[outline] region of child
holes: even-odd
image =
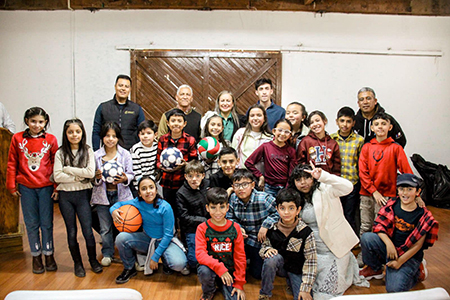
[[[261,105],[255,104],[250,107],[247,114],[248,122],[245,128],[240,128],[235,134],[233,138],[232,147],[237,151],[239,159],[239,168],[245,168],[245,162],[255,149],[259,147],[261,144],[269,142],[272,140],[272,136],[269,131],[268,127],[266,111]],[[257,167],[262,170],[262,165]]]
[[[233,192],[232,183],[231,179],[239,162],[239,159],[236,152],[234,148],[228,147],[223,147],[219,154],[218,163],[221,169],[216,173],[211,176],[209,180],[209,187],[220,187],[226,189],[229,195]]]
[[[294,299],[312,300],[311,291],[315,278],[317,270],[317,256],[314,235],[312,231],[298,216],[305,203],[305,201],[296,190],[289,188],[280,191],[276,199],[277,211],[280,216],[280,220],[269,229],[266,239],[261,247],[260,254],[264,261],[262,272],[262,279],[259,300],[268,300],[272,295],[273,285],[276,273],[286,278],[287,283],[293,293]]]
[[[357,225],[355,220],[356,212],[359,216],[359,194],[361,185],[359,181],[358,170],[358,160],[365,139],[353,131],[355,123],[355,113],[353,109],[349,107],[343,107],[338,111],[337,116],[336,123],[339,129],[338,131],[330,136],[338,143],[340,152],[341,162],[341,177],[342,177],[352,182],[353,186],[352,192],[346,196],[340,197],[343,208],[345,217],[356,233],[357,233]]]
[[[165,269],[182,272],[186,267],[187,260],[181,242],[173,236],[174,220],[173,212],[170,205],[158,195],[155,181],[150,177],[144,175],[140,180],[138,184],[139,194],[138,198],[127,201],[118,202],[110,208],[110,212],[115,222],[119,223],[123,222],[121,207],[128,204],[135,206],[139,211],[142,217],[142,221],[143,231],[130,233],[124,232],[119,233],[115,243],[119,251],[120,256],[124,266],[124,270],[116,279],[116,284],[122,284],[128,282],[130,278],[136,276],[137,272],[135,267],[136,259],[136,253],[140,253],[147,254],[144,273],[145,275],[152,274],[153,270],[157,270],[159,261],[161,258]]]
[[[134,174],[132,168],[132,159],[130,153],[119,145],[123,141],[120,128],[117,123],[109,121],[103,125],[100,133],[100,137],[103,145],[99,150],[95,151],[96,169],[95,178],[92,197],[91,204],[96,205],[100,226],[100,234],[102,238],[102,250],[103,258],[101,262],[102,266],[107,267],[111,265],[113,259],[114,251],[113,222],[109,210],[110,207],[119,201],[124,201],[133,199],[129,185],[134,178]],[[101,166],[108,161],[116,161],[123,166],[124,172],[117,175],[113,183],[103,182],[102,177]]]
[[[91,213],[90,200],[92,189],[91,179],[95,177],[95,159],[93,149],[86,144],[86,132],[82,121],[78,119],[71,119],[64,122],[62,145],[56,152],[53,177],[55,181],[58,185],[57,189],[59,192],[59,207],[66,226],[68,244],[71,255],[74,262],[74,274],[78,277],[85,277],[85,270],[83,266],[80,250],[77,240],[77,215],[86,242],[86,246],[92,271],[96,273],[102,272],[103,268],[97,260],[96,251],[96,244],[92,229],[92,217]]]
[[[291,102],[286,108],[286,117],[291,123],[293,128],[292,130],[291,143],[293,147],[297,150],[299,144],[302,139],[309,133],[309,129],[306,118],[307,118],[308,114],[304,105],[298,102]]]
[[[256,191],[254,177],[250,171],[245,169],[240,169],[235,171],[232,178],[234,192],[230,197],[230,209],[227,214],[227,219],[234,221],[240,225],[245,241],[245,249],[246,257],[250,260],[249,269],[251,275],[256,279],[261,279],[261,273],[263,261],[259,255],[259,251],[261,247],[261,243],[265,240],[267,231],[272,225],[278,221],[279,217],[276,208],[274,197],[264,192]]]
[[[232,92],[224,90],[219,93],[216,100],[215,108],[215,112],[220,115],[223,120],[224,128],[224,139],[231,144],[232,139],[234,135],[238,129],[245,126],[246,122],[246,117],[238,113],[236,109],[236,101],[234,96]]]
[[[274,140],[263,144],[252,153],[245,163],[245,165],[259,180],[258,187],[274,197],[276,197],[278,191],[287,185],[289,176],[296,164],[296,153],[294,148],[289,145],[289,140],[291,136],[292,126],[289,120],[281,119],[276,122],[272,131],[274,135]],[[261,161],[264,161],[264,174],[254,166]]]
[[[320,168],[335,175],[340,176],[341,168],[341,161],[339,147],[336,141],[331,138],[325,130],[325,127],[327,123],[327,119],[323,112],[317,110],[310,113],[308,117],[308,121],[310,128],[310,133],[302,139],[297,150],[297,154],[298,164],[308,164],[311,160],[316,167]]]
[[[215,278],[219,276],[223,284],[224,299],[245,300],[245,293],[243,289],[245,282],[246,259],[245,254],[243,236],[240,228],[238,224],[225,218],[229,208],[227,191],[221,188],[215,187],[208,190],[206,196],[207,200],[206,209],[211,216],[209,220],[199,225],[196,232],[196,257],[199,264],[197,269],[199,280],[202,286],[202,295],[201,300],[211,300],[214,296],[216,285]]]
[[[157,143],[155,143],[155,136],[159,127],[151,120],[146,120],[139,124],[138,129],[138,133],[140,141],[131,147],[130,151],[133,163],[133,170],[135,174],[135,177],[133,181],[134,187],[132,191],[133,195],[137,195],[137,183],[141,177],[145,175],[150,176],[156,177],[156,161]]]
[[[157,157],[157,168],[162,169],[162,176],[159,184],[162,186],[164,199],[170,204],[176,217],[178,216],[176,201],[176,191],[183,185],[184,177],[184,167],[188,161],[192,160],[197,158],[196,142],[195,138],[184,132],[184,129],[186,125],[186,118],[184,112],[179,109],[172,109],[167,115],[167,124],[170,132],[161,136],[158,142]],[[164,168],[160,161],[161,152],[168,147],[176,147],[182,152],[184,160],[182,163],[175,168],[170,170]]]
[[[206,221],[208,216],[205,206],[206,204],[206,189],[204,181],[205,175],[205,171],[203,166],[199,160],[193,160],[186,164],[184,176],[186,180],[181,188],[177,191],[176,196],[177,204],[182,232],[182,236],[185,236],[188,249],[187,256],[190,269],[195,270],[197,266],[197,261],[195,257],[195,234],[198,225]]]
[[[361,214],[361,222],[360,235],[372,231],[372,224],[378,212],[382,206],[386,204],[388,197],[396,197],[395,183],[397,178],[397,170],[401,173],[413,173],[406,156],[403,148],[387,135],[392,128],[389,115],[385,113],[377,113],[372,120],[371,130],[377,135],[370,142],[365,144],[362,148],[359,160],[359,175],[361,183],[361,202],[360,206]]]
[[[364,233],[361,237],[361,244],[363,259],[367,266],[359,272],[368,280],[373,278],[380,279],[384,277],[382,265],[386,265],[385,271],[386,275],[386,292],[400,292],[409,291],[419,281],[425,280],[427,273],[422,251],[432,246],[437,239],[438,229],[438,223],[433,217],[430,211],[424,207],[417,206],[416,199],[420,194],[421,179],[411,174],[401,174],[397,178],[398,197],[389,200],[386,205],[382,207],[374,224],[373,232]]]
[[[50,179],[53,171],[54,157],[58,147],[56,137],[46,132],[49,122],[49,116],[41,107],[32,107],[24,113],[24,123],[29,127],[24,131],[16,133],[12,138],[8,158],[6,186],[12,195],[20,197],[24,221],[26,226],[30,249],[33,260],[32,267],[33,273],[40,274],[46,271],[57,271],[57,265],[54,259],[53,234],[53,199],[57,199],[57,193]],[[42,261],[42,252],[45,257],[45,270]],[[40,236],[40,230],[42,235],[42,244]]]

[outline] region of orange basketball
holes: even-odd
[[[124,205],[118,209],[122,211],[121,217],[123,218],[123,223],[118,223],[114,222],[115,225],[117,229],[121,232],[135,232],[141,227],[142,223],[142,219],[141,215],[139,211],[135,206],[131,205]]]

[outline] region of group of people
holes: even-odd
[[[152,275],[161,259],[164,273],[197,274],[203,290],[201,299],[212,299],[217,289],[221,289],[227,299],[245,299],[244,286],[247,274],[262,281],[259,299],[271,299],[275,275],[286,277],[287,287],[295,299],[328,299],[343,294],[351,284],[369,287],[367,280],[385,277],[387,292],[407,291],[425,276],[423,250],[434,244],[439,226],[420,198],[422,180],[413,174],[403,150],[406,138],[399,124],[378,105],[374,90],[366,87],[358,91],[359,112],[345,106],[338,111],[336,120],[339,130],[330,136],[325,130],[328,120],[323,112],[316,110],[308,114],[303,104],[293,101],[285,109],[272,102],[273,87],[270,79],[262,78],[255,83],[255,92],[259,99],[243,116],[236,111],[236,100],[231,92],[223,91],[217,96],[215,109],[202,115],[192,107],[193,91],[189,85],[181,85],[176,93],[177,106],[163,114],[158,125],[153,120],[146,120],[141,107],[128,99],[132,82],[127,75],[119,75],[116,80],[114,98],[99,105],[95,114],[92,137],[92,148],[87,145],[85,127],[80,119],[66,120],[63,130],[62,145],[58,147],[56,138],[46,131],[50,118],[43,108],[33,107],[25,112],[24,119],[27,129],[14,135],[11,143],[7,172],[7,187],[13,195],[20,196],[33,262],[33,272],[37,274],[58,269],[53,254],[53,199],[59,198],[59,206],[66,226],[68,243],[76,276],[83,277],[85,273],[77,240],[77,216],[80,222],[92,271],[98,273],[119,259],[113,256],[117,247],[124,270],[115,280],[119,284],[127,282],[140,271]],[[135,205],[143,218],[142,228],[136,232],[116,232],[113,223],[124,223],[122,205]],[[217,158],[207,159],[198,154],[196,146],[200,138],[212,136],[222,145]],[[170,147],[179,148],[184,160],[173,169],[166,169],[161,162],[161,152]],[[111,183],[102,176],[102,166],[109,162],[119,162],[124,168]],[[98,262],[93,231],[97,224],[102,240],[102,260]],[[359,262],[352,252],[361,243]]]

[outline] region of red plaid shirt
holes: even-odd
[[[410,248],[421,238],[426,235],[425,241],[423,245],[422,249],[426,249],[432,246],[438,238],[438,233],[439,225],[429,210],[424,207],[424,215],[420,218],[419,223],[408,237],[403,245],[397,248],[398,256],[402,255]],[[395,224],[395,218],[393,206],[398,201],[402,201],[397,197],[389,200],[385,206],[381,208],[374,223],[373,232],[376,233],[386,233],[392,240]]]
[[[184,160],[187,162],[197,158],[196,142],[195,138],[184,132],[182,135],[177,141],[172,138],[170,133],[161,136],[158,142],[157,155],[157,167],[161,168],[160,156],[162,151],[167,148],[171,147],[175,147],[179,149],[183,155]],[[173,189],[177,190],[183,185],[184,179],[184,169],[173,172],[166,172],[162,171],[162,176],[160,181],[160,185],[164,188]]]

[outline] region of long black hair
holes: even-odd
[[[121,133],[121,129],[119,125],[115,122],[112,121],[108,121],[103,124],[100,132],[101,144],[104,145],[103,139],[107,134],[110,129],[111,129],[115,132],[116,136],[118,139],[118,144],[123,147],[124,147],[124,144],[123,137]]]
[[[46,111],[40,107],[32,107],[28,109],[27,109],[24,115],[24,122],[26,126],[28,126],[27,121],[29,119],[33,117],[38,115],[43,117],[46,122],[46,124],[44,127],[43,132],[45,132],[50,124],[50,118]]]
[[[143,181],[147,179],[152,181],[154,184],[157,192],[157,186],[155,180],[152,176],[145,175],[141,177],[138,182],[138,191],[140,190],[140,186]],[[156,192],[156,194],[155,198],[153,202],[153,206],[155,209],[159,208],[159,200],[162,200],[162,197],[158,194],[160,193]],[[139,191],[139,195],[138,197],[139,201],[145,201],[141,196]]]
[[[307,202],[311,203],[312,199],[312,195],[315,190],[319,187],[320,183],[314,178],[313,178],[311,174],[305,171],[306,170],[312,170],[311,166],[307,164],[298,164],[294,169],[291,174],[288,181],[288,186],[289,188],[293,188],[299,192],[305,199]],[[297,189],[296,184],[295,186],[295,181],[302,178],[312,178],[313,180],[313,184],[310,191],[307,193],[303,193]]]
[[[77,118],[66,120],[64,124],[63,131],[62,145],[60,148],[62,152],[64,164],[65,166],[69,166],[83,168],[87,167],[89,159],[89,147],[86,143],[86,132],[83,124],[81,120]],[[68,127],[73,124],[78,125],[82,131],[82,135],[81,139],[79,143],[79,147],[76,156],[72,152],[71,145],[68,139],[67,134]]]

